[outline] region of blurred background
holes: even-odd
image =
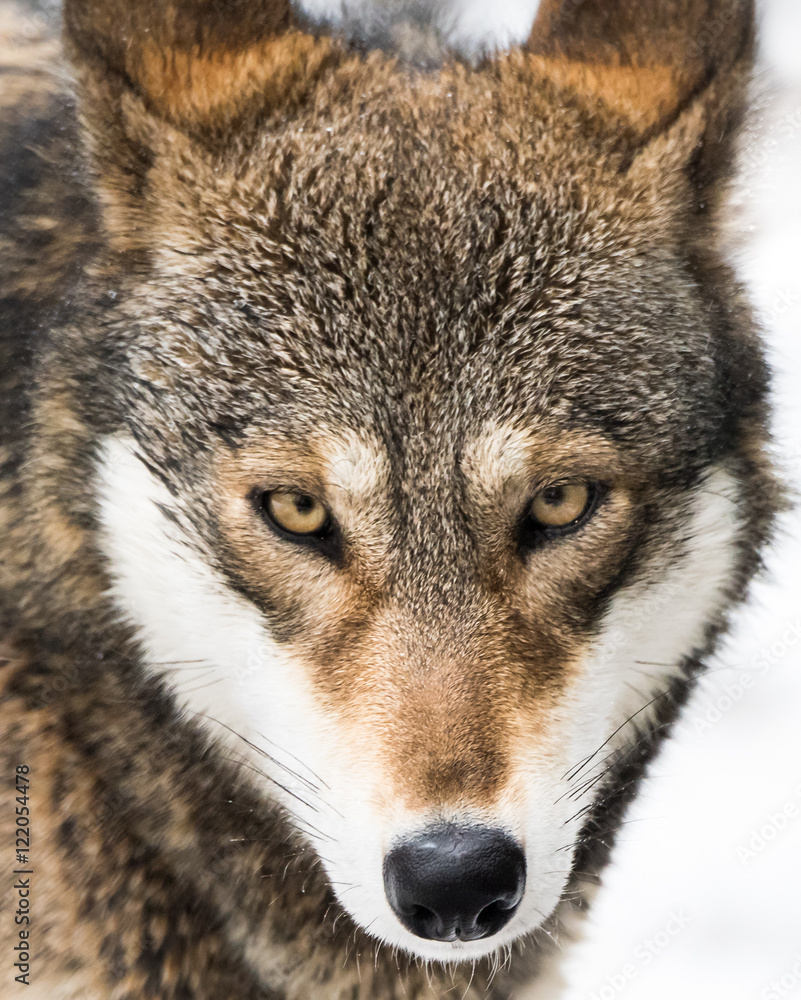
[[[785,515],[764,576],[754,587],[749,606],[738,615],[736,626],[688,705],[674,736],[657,759],[621,831],[613,865],[606,872],[582,940],[565,947],[567,986],[548,995],[549,1000],[770,1000],[801,995],[801,511]],[[778,456],[791,485],[801,493],[801,0],[760,0],[760,58],[751,128],[742,146],[740,180],[732,199],[733,258],[766,328],[775,374],[775,424]],[[522,40],[529,31],[539,0],[460,0],[462,37],[487,44]],[[29,42],[43,41],[59,0],[32,0],[26,30]],[[342,0],[302,0],[315,13]],[[6,25],[0,15],[0,46]]]

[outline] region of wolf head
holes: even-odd
[[[752,50],[752,9],[747,0],[567,0],[542,3],[526,48],[470,66],[452,57],[426,72],[300,29],[281,2],[68,2],[64,16],[109,249],[76,341],[105,363],[91,375],[102,435],[97,462],[99,536],[116,608],[137,628],[146,662],[169,679],[182,706],[219,736],[220,752],[240,757],[319,854],[343,909],[380,940],[424,958],[451,961],[484,956],[545,924],[607,841],[633,780],[755,567],[773,503],[763,462],[765,369],[747,309],[717,247],[715,230]]]

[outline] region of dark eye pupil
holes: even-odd
[[[296,508],[299,513],[307,513],[313,509],[315,505],[315,499],[309,495],[299,494],[294,498]]]
[[[564,501],[564,486],[555,486],[547,487],[542,493],[542,498],[545,503],[549,505],[556,506],[561,505]]]

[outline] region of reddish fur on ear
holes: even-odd
[[[715,79],[750,61],[753,42],[753,0],[543,0],[526,48],[544,62],[550,77],[580,94],[601,101],[623,116],[637,129],[644,132],[667,125]]]
[[[325,63],[331,44],[297,30],[287,0],[134,0],[65,0],[64,13],[65,38],[70,55],[81,72],[97,81],[115,79],[112,90],[129,89],[143,98],[148,109],[175,124],[192,130],[213,129],[233,120],[257,97],[263,107],[272,108],[288,98]]]
[[[147,201],[153,185],[154,165],[167,150],[184,149],[192,170],[202,174],[205,153],[221,147],[233,133],[279,109],[287,110],[304,99],[327,66],[335,59],[336,46],[328,38],[317,39],[297,28],[287,0],[64,0],[64,40],[80,85],[82,123],[97,170],[96,188],[107,235],[112,247],[147,257],[152,245],[152,208]]]

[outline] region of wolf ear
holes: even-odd
[[[719,137],[729,134],[728,124],[738,114],[753,55],[754,37],[754,0],[543,0],[526,47],[550,78],[592,105],[611,111],[635,138],[635,150],[661,134],[666,152],[682,153],[675,146],[682,146],[701,183],[712,178],[719,163],[726,160]],[[671,151],[665,140],[672,133]]]
[[[222,129],[256,103],[267,109],[285,102],[324,59],[326,45],[296,29],[288,0],[64,0],[64,30],[67,49],[82,81],[104,86],[111,97],[127,90],[142,99],[149,111],[192,133]]]
[[[154,168],[164,154],[175,156],[182,150],[192,169],[200,169],[206,156],[235,131],[303,99],[332,58],[334,47],[329,39],[317,39],[295,27],[288,0],[64,0],[64,42],[77,79],[80,113],[96,173],[96,185],[107,235],[115,249],[149,254],[153,214],[152,199]]]

